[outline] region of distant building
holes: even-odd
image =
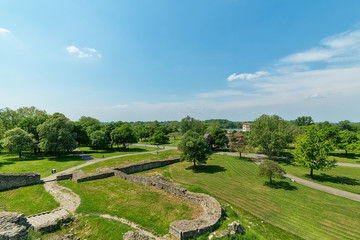
[[[251,123],[245,123],[241,126],[243,127],[242,130],[243,132],[250,131],[251,131]]]

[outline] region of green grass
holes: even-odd
[[[349,167],[337,166],[331,170],[321,171],[314,170],[314,174],[313,178],[310,178],[310,169],[300,166],[296,166],[292,163],[284,161],[278,161],[285,170],[288,173],[296,176],[302,178],[321,184],[325,185],[346,191],[352,192],[360,195],[360,168],[353,167]]]
[[[113,177],[105,179],[80,183],[76,183],[71,181],[64,181],[59,183],[71,189],[81,197],[81,203],[76,212],[86,214],[109,214],[113,216],[122,217],[136,223],[157,234],[162,235],[168,233],[170,223],[176,220],[183,219],[188,219],[196,217],[201,211],[199,206],[195,206],[184,200],[175,197],[162,191],[158,190],[153,187],[144,186],[123,180],[117,177]]]
[[[120,155],[135,153],[146,152],[151,151],[155,151],[159,149],[155,148],[149,147],[144,147],[132,146],[130,145],[125,149],[121,147],[117,148],[109,149],[105,149],[99,150],[93,149],[90,147],[80,147],[79,149],[85,153],[95,158],[105,158]]]
[[[33,185],[5,191],[0,192],[0,200],[3,204],[0,203],[0,210],[4,210],[12,212],[20,212],[25,214],[25,216],[46,211],[50,211],[60,206],[49,193],[45,191],[43,185],[39,184],[37,185]],[[1,208],[2,205],[5,205],[6,209]]]
[[[157,160],[172,158],[179,157],[180,153],[176,150],[166,150],[168,151],[164,151],[157,153],[159,154],[149,153],[145,154],[137,155],[122,157],[111,159],[101,162],[96,163],[82,168],[80,169],[86,172],[94,172],[98,168],[117,167],[137,162],[141,162]]]
[[[191,167],[191,163],[183,162],[169,166],[169,173],[174,181],[183,184],[202,188],[218,199],[229,203],[252,214],[265,221],[273,225],[298,236],[305,239],[357,239],[360,234],[360,203],[316,190],[294,183],[288,181],[284,181],[280,189],[272,188],[264,185],[264,180],[257,176],[258,168],[256,164],[249,160],[240,160],[236,157],[220,155],[213,155],[213,160],[209,160],[207,165],[203,165],[194,172]],[[281,239],[289,239],[285,237]]]
[[[17,154],[7,153],[0,153],[0,172],[11,173],[16,173],[31,172],[40,173],[41,177],[45,177],[51,175],[51,169],[56,169],[58,172],[83,163],[86,161],[81,159],[75,154],[65,154],[59,157],[55,157],[48,154],[41,153],[36,155],[29,153],[24,153],[23,158],[19,159]]]
[[[181,136],[180,135],[175,138],[175,139],[171,137],[168,139],[170,139],[168,143],[159,144],[162,146],[170,146],[177,147],[179,144],[181,140]],[[138,144],[155,145],[157,145],[153,142],[147,141],[139,141]]]
[[[123,240],[123,234],[133,229],[127,225],[117,221],[96,216],[78,216],[74,221],[67,225],[63,225],[60,229],[55,232],[43,235],[40,239],[48,239],[56,235],[74,234],[81,239],[96,240]]]
[[[329,158],[334,159],[338,162],[350,163],[359,164],[360,164],[360,155],[353,153],[349,152],[348,154],[345,154],[345,151],[337,151],[330,153],[330,154]]]

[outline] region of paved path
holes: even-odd
[[[341,162],[337,162],[336,165],[350,167],[360,167],[360,164],[346,163]]]
[[[290,174],[286,174],[283,176],[293,179],[298,183],[309,187],[315,189],[329,193],[335,195],[343,197],[360,202],[360,195],[358,194],[353,193],[334,188],[330,187],[310,181],[294,176]],[[249,153],[251,154],[243,154],[245,158],[246,157],[247,157],[251,159],[258,165],[260,164],[263,158],[267,158],[267,156],[263,154]],[[239,154],[238,153],[228,152],[218,152],[214,154],[224,155],[239,156]],[[340,166],[344,166],[346,165],[342,165]]]
[[[65,170],[51,175],[47,177],[42,178],[43,181],[46,182],[51,181],[55,181],[57,176],[61,174],[70,173],[83,167],[96,163],[104,161],[111,159],[117,158],[130,156],[137,155],[153,153],[160,152],[168,150],[166,147],[165,149],[149,152],[144,152],[128,154],[120,155],[104,158],[95,158],[84,163],[70,168]],[[87,158],[92,157],[83,153],[83,157]]]
[[[142,144],[131,144],[134,146],[146,147],[150,147],[164,149],[168,149],[168,150],[170,149],[177,150],[178,148],[179,147],[167,146],[154,145]]]

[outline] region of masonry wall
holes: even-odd
[[[37,184],[41,183],[40,176],[40,174],[34,173],[0,173],[0,191],[6,190],[18,187],[24,186]]]
[[[173,159],[159,160],[132,164],[120,167],[113,168],[113,170],[120,171],[125,173],[128,174],[140,172],[152,169],[161,167],[175,163],[180,161],[180,158],[175,158]]]

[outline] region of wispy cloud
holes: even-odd
[[[201,98],[215,98],[224,97],[237,96],[241,96],[247,94],[241,91],[233,90],[217,90],[215,91],[202,93],[196,94],[196,97]]]
[[[9,34],[12,32],[9,30],[4,28],[0,28],[0,34],[5,35],[5,34]]]
[[[253,74],[251,73],[244,73],[238,74],[234,73],[230,75],[227,79],[229,82],[233,81],[237,79],[244,80],[248,80],[258,78],[267,74],[269,73],[264,71],[263,71],[259,71]]]
[[[95,58],[99,59],[103,57],[102,56],[95,48],[91,48],[85,47],[81,50],[77,47],[73,45],[66,47],[66,51],[67,50],[69,54],[73,55],[79,58]]]
[[[124,109],[128,107],[128,105],[126,104],[120,104],[119,105],[109,106],[105,106],[95,108],[98,110],[109,110]]]

